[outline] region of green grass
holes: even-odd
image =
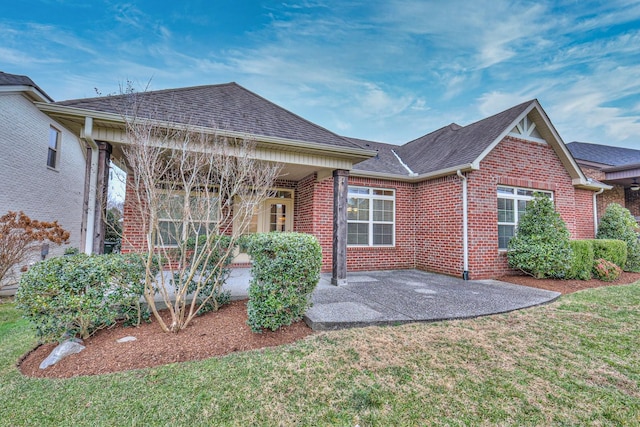
[[[633,285],[600,288],[565,296],[549,305],[507,314],[471,320],[356,329],[319,334],[296,344],[202,361],[108,375],[60,380],[23,378],[15,367],[16,360],[34,345],[34,336],[12,304],[0,304],[0,425],[88,425],[92,426],[203,425],[462,425],[640,425],[640,282]]]

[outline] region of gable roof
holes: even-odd
[[[398,153],[406,164],[415,172],[419,174],[424,174],[461,165],[466,165],[476,162],[486,149],[492,145],[505,131],[509,132],[517,118],[530,106],[533,101],[528,101],[489,117],[463,127],[453,123],[408,143],[399,148]]]
[[[124,115],[173,123],[275,138],[324,144],[339,147],[362,149],[359,145],[301,117],[232,82],[225,84],[201,86],[133,93],[129,95],[115,95],[62,101],[54,103],[55,105],[118,115]]]
[[[405,180],[416,181],[454,174],[459,170],[466,171],[480,169],[480,163],[524,117],[528,117],[537,124],[536,128],[547,143],[552,147],[572,179],[575,186],[588,189],[601,189],[603,185],[586,178],[551,123],[538,101],[534,99],[517,105],[494,115],[465,126],[453,123],[400,146],[380,143],[373,143],[378,151],[377,159],[369,159],[355,166],[354,171],[356,175],[386,176]],[[392,158],[397,156],[397,162]]]
[[[608,166],[620,166],[636,164],[640,163],[640,150],[597,144],[574,141],[566,145],[575,159],[596,163]]]
[[[27,92],[31,98],[37,101],[53,102],[53,99],[41,89],[27,76],[7,73],[0,71],[0,91],[7,90]]]

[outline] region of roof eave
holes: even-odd
[[[573,186],[579,189],[594,191],[605,190],[612,190],[613,186],[597,181],[586,179],[577,178],[572,180]]]
[[[350,171],[350,176],[368,178],[385,179],[412,183],[439,178],[444,176],[455,175],[457,171],[466,172],[474,171],[480,169],[473,163],[469,163],[422,174],[417,174],[409,175],[386,173],[358,170],[354,170]]]
[[[9,85],[5,86],[0,86],[0,92],[9,93],[13,92],[18,93],[22,93],[26,95],[30,98],[37,103],[44,103],[53,102],[53,99],[51,98],[45,93],[38,88],[33,86],[27,85]]]
[[[319,152],[348,157],[357,162],[377,156],[377,151],[354,147],[336,146],[327,144],[269,136],[197,126],[193,126],[172,122],[149,119],[144,119],[146,123],[154,126],[178,129],[187,127],[191,131],[195,132],[210,133],[233,138],[242,138],[255,140],[259,144],[268,143],[272,148],[295,149],[301,149],[305,151]],[[36,103],[39,109],[44,112],[61,115],[67,117],[92,117],[93,119],[124,125],[127,120],[135,120],[135,118],[112,113],[108,113],[74,107],[41,103]]]

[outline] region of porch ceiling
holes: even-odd
[[[613,185],[618,185],[629,188],[633,182],[640,183],[640,164],[631,164],[617,167],[612,167],[604,169],[605,175],[603,182]]]

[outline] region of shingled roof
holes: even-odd
[[[165,121],[173,123],[244,133],[253,135],[324,144],[333,146],[353,148],[363,148],[357,144],[303,118],[232,82],[225,84],[201,86],[143,92],[126,95],[117,95],[61,101],[53,104],[106,113],[133,115],[137,117]]]
[[[575,141],[567,144],[565,144],[575,159],[611,166],[620,166],[632,164],[640,164],[640,150],[596,144]]]
[[[0,70],[0,86],[23,86],[30,87],[35,89],[39,92],[49,101],[53,101],[53,99],[37,85],[28,76],[22,75],[18,75],[2,72]]]
[[[466,126],[460,126],[454,123],[409,142],[398,148],[397,153],[413,172],[420,174],[424,174],[453,167],[472,163],[479,158],[482,153],[532,104],[533,100],[518,105],[499,113]]]
[[[374,157],[361,162],[354,165],[354,170],[386,174],[407,175],[410,173],[405,166],[403,166],[399,159],[393,152],[400,146],[391,144],[366,140],[354,138],[347,138],[366,149],[375,150],[378,154]]]

